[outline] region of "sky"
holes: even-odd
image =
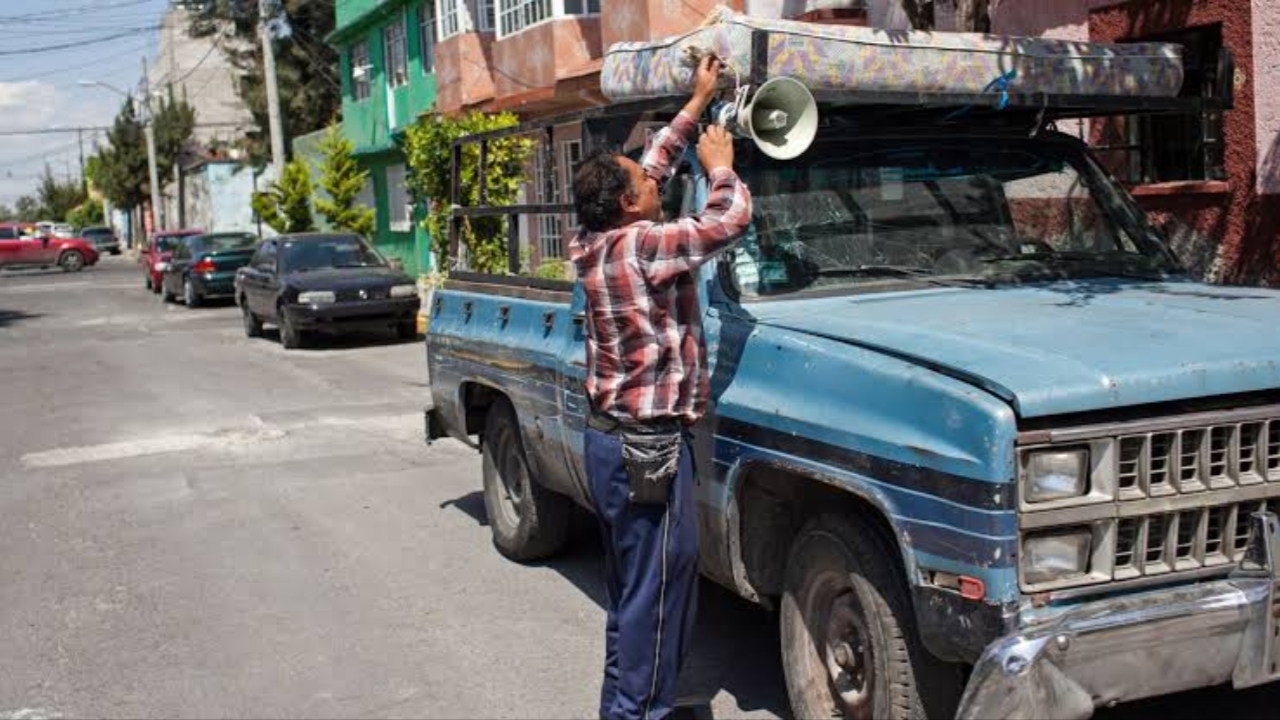
[[[159,45],[159,21],[170,0],[0,0],[0,31],[7,40],[0,48],[0,204],[12,206],[20,195],[33,194],[47,162],[58,177],[79,178],[79,139],[75,131],[35,135],[5,135],[16,131],[43,130],[64,127],[108,127],[124,102],[124,97],[106,88],[80,86],[80,80],[101,82],[122,90],[136,89],[141,79],[142,57],[152,59]],[[91,155],[96,144],[105,144],[105,131],[87,129],[83,134],[85,156]]]

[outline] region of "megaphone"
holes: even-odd
[[[794,159],[806,151],[815,139],[818,125],[818,109],[814,97],[803,83],[788,77],[776,77],[763,83],[748,103],[743,104],[741,96],[736,103],[722,105],[712,109],[712,117],[735,134],[752,139],[760,150],[769,157],[780,160]]]

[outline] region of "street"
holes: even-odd
[[[457,443],[422,444],[422,410],[427,398],[423,344],[375,336],[318,343],[317,349],[285,352],[274,337],[247,340],[230,302],[190,311],[144,291],[140,271],[125,257],[109,257],[85,272],[0,272],[0,513],[0,717],[595,717],[604,618],[598,542],[590,518],[581,516],[569,553],[552,562],[523,566],[504,561],[491,546],[480,491],[478,454]],[[774,618],[704,581],[694,653],[682,682],[687,697],[710,702],[714,717],[771,717],[788,715]],[[1273,688],[1240,693],[1206,691],[1118,708],[1099,717],[1246,717],[1274,713],[1280,693]]]

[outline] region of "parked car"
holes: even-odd
[[[414,280],[390,263],[361,237],[353,234],[316,233],[281,236],[264,242],[247,265],[238,271],[235,280],[236,298],[242,310],[245,332],[250,337],[261,336],[264,321],[278,325],[282,344],[286,349],[304,346],[310,332],[321,331],[335,333],[359,329],[392,329],[405,339],[417,336],[416,317],[420,305]]]
[[[163,302],[171,302],[179,296],[189,308],[199,307],[207,299],[235,296],[234,282],[237,270],[247,264],[257,248],[260,238],[253,233],[217,233],[182,237],[174,250],[162,275],[161,294]]]
[[[74,227],[72,225],[64,223],[53,224],[52,233],[55,238],[67,239],[77,237]]]
[[[80,231],[79,236],[92,244],[100,253],[109,252],[112,256],[121,254],[120,242],[113,229],[103,226],[87,227]]]
[[[77,272],[88,266],[96,264],[100,255],[92,244],[85,240],[77,238],[62,239],[39,233],[36,226],[26,223],[0,223],[0,267],[49,267],[57,265],[67,272]]]
[[[139,257],[139,262],[144,272],[146,288],[156,293],[160,292],[162,276],[173,250],[180,238],[201,234],[204,231],[197,229],[183,229],[177,230],[163,231],[153,234],[147,241]]]

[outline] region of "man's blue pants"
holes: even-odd
[[[603,536],[608,607],[604,675],[601,696],[600,716],[609,720],[660,719],[673,711],[678,675],[692,636],[698,579],[697,519],[693,490],[693,459],[687,437],[682,449],[679,468],[667,506],[631,504],[628,500],[628,481],[619,437],[588,428],[585,434],[585,467]]]

